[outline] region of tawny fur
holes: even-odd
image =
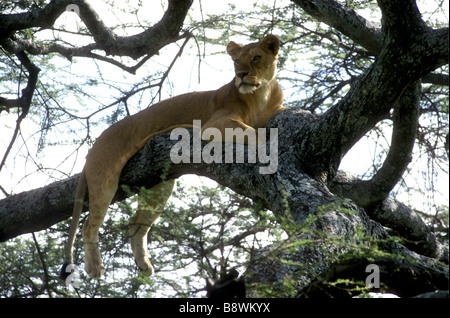
[[[98,232],[110,204],[118,188],[119,177],[123,167],[132,156],[142,148],[151,137],[171,130],[177,127],[192,127],[193,120],[202,120],[202,130],[211,127],[219,129],[224,137],[225,128],[263,128],[271,117],[282,109],[283,93],[275,77],[277,60],[280,43],[276,36],[268,35],[261,42],[249,44],[243,47],[233,42],[227,44],[227,51],[234,61],[236,76],[232,81],[217,90],[189,93],[168,99],[154,105],[134,115],[125,118],[104,131],[97,140],[87,155],[85,167],[81,173],[77,189],[72,221],[65,253],[65,265],[73,263],[72,251],[76,232],[81,213],[86,190],[89,192],[89,216],[83,227],[83,238],[85,249],[85,270],[92,278],[99,279],[104,271],[98,246]],[[137,266],[149,276],[154,272],[147,253],[147,234],[151,226],[163,210],[172,192],[174,180],[165,180],[151,189],[149,193],[140,198],[137,211],[130,224],[131,243]]]

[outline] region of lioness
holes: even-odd
[[[67,277],[66,269],[68,265],[73,263],[73,246],[87,188],[89,192],[89,217],[83,227],[83,238],[85,250],[85,270],[93,279],[99,279],[104,271],[98,246],[98,232],[112,199],[118,188],[119,177],[123,167],[132,156],[142,148],[151,137],[171,130],[177,127],[192,127],[193,120],[202,120],[202,131],[210,127],[218,128],[224,137],[225,128],[238,128],[247,129],[264,128],[271,117],[282,109],[283,93],[275,77],[277,60],[280,44],[279,39],[273,35],[268,35],[259,42],[241,46],[233,42],[228,43],[227,51],[234,61],[235,77],[231,82],[215,91],[196,92],[185,94],[162,101],[134,115],[125,118],[110,127],[101,134],[87,155],[85,166],[79,178],[69,235],[65,250],[65,261],[61,273],[63,277]],[[149,260],[147,249],[147,234],[151,226],[163,210],[172,192],[174,180],[165,180],[151,189],[150,194],[139,200],[143,204],[139,204],[136,213],[129,226],[132,250],[138,267],[149,276],[153,274],[153,268]]]

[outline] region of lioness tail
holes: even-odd
[[[87,186],[85,171],[83,170],[80,174],[77,187],[74,205],[72,218],[70,226],[68,239],[65,248],[65,256],[64,263],[60,271],[60,277],[65,280],[70,274],[70,272],[66,272],[67,266],[73,263],[73,247],[78,226],[83,207]]]

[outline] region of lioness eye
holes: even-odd
[[[261,57],[262,56],[256,56],[253,58],[253,62],[257,63],[258,62],[260,61]]]

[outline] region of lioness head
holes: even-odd
[[[276,62],[280,46],[280,40],[274,35],[268,35],[259,42],[241,46],[232,41],[227,44],[227,53],[233,58],[236,77],[235,78],[235,84],[241,94],[248,94],[252,93],[260,87],[269,83],[274,79],[276,71]]]

